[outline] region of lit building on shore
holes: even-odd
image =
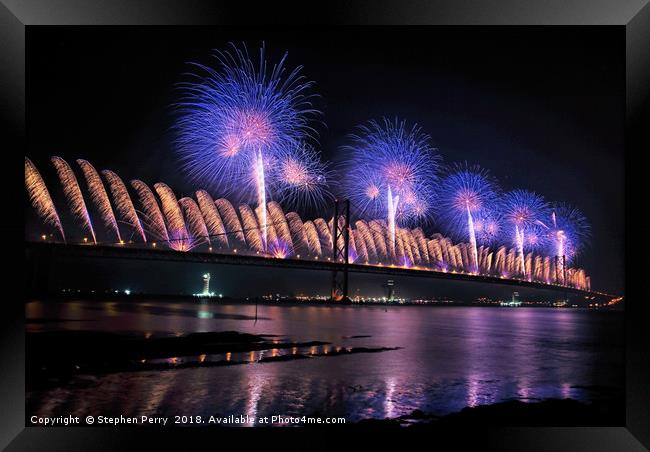
[[[210,281],[210,273],[205,273],[203,276],[203,288],[202,295],[209,295],[210,293],[209,287]]]

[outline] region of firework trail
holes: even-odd
[[[396,119],[392,121],[384,118],[382,122],[372,121],[358,127],[358,132],[349,136],[350,143],[341,148],[347,155],[343,167],[347,176],[344,181],[343,192],[363,214],[388,218],[390,231],[394,230],[394,225],[398,222],[404,225],[431,218],[435,197],[435,187],[441,158],[429,144],[430,137],[423,133],[418,125],[407,127],[406,122]],[[391,241],[394,241],[394,235],[391,231]]]
[[[321,245],[321,249],[325,250],[322,254],[331,256],[333,248],[332,229],[323,218],[318,218],[313,221],[313,223],[316,228]]]
[[[217,240],[222,247],[227,248],[228,246],[228,239],[224,224],[214,201],[210,195],[204,190],[198,190],[196,193],[198,204],[205,220],[206,225],[209,231],[211,236],[216,237]]]
[[[396,236],[396,212],[399,201],[399,196],[393,196],[392,192],[390,184],[387,189],[387,210],[390,240],[394,247]]]
[[[75,175],[68,163],[63,159],[54,155],[51,160],[56,169],[58,175],[66,198],[74,215],[81,221],[84,227],[91,233],[94,242],[96,245],[96,237],[79,184]]]
[[[426,236],[425,235],[421,228],[417,228],[413,230],[413,234],[414,241],[420,255],[421,262],[426,266],[430,266],[430,259],[428,251]]]
[[[357,229],[353,229],[351,235],[354,239],[355,246],[355,250],[358,258],[354,260],[360,259],[362,263],[369,264],[369,258],[365,240],[361,235],[360,231]]]
[[[349,237],[348,261],[348,263],[357,263],[360,256],[357,250],[357,246],[354,233],[351,226],[348,231]]]
[[[257,196],[258,208],[261,212],[261,220],[260,224],[262,241],[262,250],[266,250],[268,233],[267,228],[266,190],[265,176],[264,165],[264,161],[260,150],[258,149],[255,166],[255,176],[257,191]]]
[[[264,45],[260,48],[259,60],[256,65],[249,56],[247,49],[231,45],[231,50],[216,52],[218,69],[196,64],[200,74],[195,74],[193,82],[181,84],[181,99],[177,107],[179,118],[176,127],[178,134],[177,144],[183,165],[193,179],[206,183],[209,187],[225,194],[234,193],[246,202],[250,200],[249,190],[241,190],[242,186],[253,186],[258,208],[266,203],[266,184],[271,182],[265,175],[268,166],[274,166],[281,151],[306,138],[313,137],[313,130],[307,123],[320,112],[313,108],[309,92],[312,86],[300,73],[301,67],[288,71],[285,65],[287,56],[286,52],[278,64],[267,65]]]
[[[165,183],[158,183],[154,184],[154,188],[158,195],[161,201],[163,213],[167,221],[167,229],[169,237],[169,247],[178,251],[189,251],[192,247],[192,243],[188,235],[185,224],[182,212],[175,195],[171,189]]]
[[[507,193],[502,197],[501,206],[505,222],[511,227],[514,235],[514,242],[517,249],[518,257],[518,267],[522,274],[526,277],[525,260],[524,254],[526,246],[526,236],[527,232],[533,233],[535,228],[541,219],[548,217],[548,206],[543,197],[533,192],[525,190],[514,190]]]
[[[160,240],[167,241],[169,240],[164,218],[157,201],[151,189],[143,182],[139,180],[132,180],[131,184],[138,194],[140,204],[144,210],[144,214],[147,219],[148,226],[156,237]]]
[[[374,239],[371,231],[367,223],[363,220],[359,220],[355,224],[358,232],[359,237],[363,242],[365,246],[367,260],[374,263],[379,261],[376,248]]]
[[[107,193],[99,174],[93,166],[88,161],[78,158],[77,163],[80,167],[84,175],[90,193],[91,199],[95,204],[105,224],[108,228],[112,229],[116,236],[119,243],[122,240],[114,213]]]
[[[268,211],[271,221],[276,233],[276,241],[281,244],[281,247],[284,253],[284,257],[293,254],[294,246],[289,225],[287,221],[287,215],[285,215],[280,205],[274,201],[268,202]]]
[[[313,222],[311,221],[305,221],[303,225],[306,237],[307,237],[309,248],[312,254],[316,257],[322,256],[323,253],[322,248],[317,230]]]
[[[302,220],[296,212],[290,212],[286,214],[286,219],[291,235],[295,250],[297,255],[304,254],[309,254],[310,252],[309,244]]]
[[[411,245],[411,235],[409,230],[402,228],[398,228],[398,235],[402,242],[404,250],[404,256],[407,258],[401,263],[408,267],[413,266],[416,262],[416,255]]]
[[[475,267],[474,272],[478,272],[478,255],[476,225],[475,218],[479,218],[494,209],[497,196],[496,184],[492,179],[487,171],[482,169],[478,166],[470,166],[465,163],[452,166],[442,181],[440,192],[440,205],[443,223],[451,235],[458,239],[462,237],[468,238],[470,245]]]
[[[374,243],[374,247],[376,250],[378,258],[380,262],[389,260],[389,251],[386,245],[384,230],[386,229],[383,224],[376,220],[372,220],[368,223],[368,227],[372,234],[372,239]]]
[[[25,157],[25,183],[31,203],[45,223],[52,225],[58,229],[64,242],[65,242],[65,236],[61,222],[49,192],[40,174],[35,166],[29,158]]]
[[[185,215],[186,223],[189,227],[189,231],[195,245],[197,245],[202,242],[210,243],[209,233],[204,220],[203,216],[199,207],[193,199],[188,197],[184,197],[179,200],[179,203],[183,210]]]
[[[118,175],[112,171],[108,170],[102,170],[102,173],[108,182],[111,193],[118,212],[125,220],[127,224],[134,228],[140,235],[145,244],[147,241],[146,236],[143,229],[128,191],[124,183]]]
[[[238,242],[245,243],[245,238],[241,224],[236,211],[230,202],[223,198],[215,200],[215,205],[216,205],[229,235],[233,235]]]
[[[258,208],[253,209],[263,238],[265,247],[263,251],[268,251],[267,246],[271,244],[277,240],[277,235],[275,227],[272,220],[267,222],[265,227],[261,226],[270,218],[270,214],[267,204],[267,208],[263,210],[261,206],[256,207]]]
[[[256,215],[253,211],[250,206],[246,204],[239,205],[239,210],[242,221],[244,233],[248,247],[257,252],[260,253],[265,251],[264,240],[258,222]]]

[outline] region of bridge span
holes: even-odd
[[[373,274],[397,277],[402,276],[483,283],[548,290],[585,297],[595,297],[599,300],[611,300],[619,296],[591,290],[586,290],[560,285],[514,278],[505,278],[488,275],[437,271],[424,268],[402,267],[391,265],[357,264],[353,263],[335,262],[330,259],[320,260],[288,258],[232,253],[204,252],[189,252],[175,251],[170,249],[121,245],[68,244],[57,243],[26,242],[26,258],[28,262],[28,286],[37,290],[49,269],[50,264],[61,258],[126,259],[148,261],[161,261],[265,267],[288,268],[323,271]]]

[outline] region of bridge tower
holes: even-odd
[[[334,212],[332,224],[332,229],[333,261],[335,265],[332,275],[331,295],[331,299],[335,301],[348,301],[348,275],[349,253],[349,227],[350,205],[349,200],[341,201],[335,199],[334,208]]]

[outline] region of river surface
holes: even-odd
[[[258,305],[255,323],[255,305],[236,304],[122,300],[111,302],[90,300],[62,302],[27,302],[27,331],[62,330],[106,331],[139,335],[179,335],[192,332],[233,331],[282,336],[282,340],[331,342],[328,346],[313,347],[320,353],[340,347],[401,347],[397,350],[265,363],[256,362],[264,355],[292,353],[296,350],[278,350],[247,353],[238,359],[251,361],[244,365],[114,373],[100,376],[79,376],[62,386],[27,394],[29,413],[46,416],[99,414],[133,416],[218,415],[283,416],[344,416],[348,422],[369,418],[395,418],[417,409],[440,416],[463,408],[515,399],[573,398],[587,403],[609,394],[622,394],[624,381],[623,314],[619,312],[597,312],[574,309],[401,306],[370,306]],[[174,357],[181,360],[198,357]]]

